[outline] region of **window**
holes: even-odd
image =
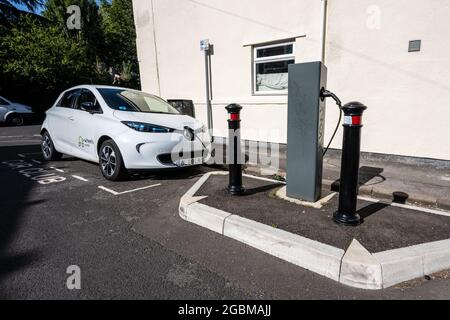
[[[93,107],[94,108],[87,110],[90,111],[95,111],[100,112],[102,111],[100,106],[94,94],[90,91],[86,89],[83,89],[78,97],[76,105],[76,109],[82,110],[86,111],[82,104],[88,102],[92,103]]]
[[[176,114],[180,113],[168,103],[162,99],[152,95],[137,91],[111,88],[111,89],[102,88],[98,90],[109,107],[115,110],[135,112],[153,113]]]
[[[77,88],[76,90],[72,90],[65,93],[57,105],[57,106],[67,108],[72,108],[73,103],[74,99],[79,92],[79,91]]]
[[[5,100],[4,99],[0,97],[0,105],[10,105],[10,103]]]
[[[289,42],[263,46],[258,46],[253,48],[253,80],[254,86],[252,91],[256,94],[268,94],[287,93],[288,83],[288,65],[295,62],[295,49],[294,42]]]

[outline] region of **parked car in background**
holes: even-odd
[[[10,125],[19,126],[24,125],[26,121],[32,120],[34,114],[31,107],[23,104],[13,102],[1,96],[0,97],[0,123],[6,123]]]
[[[125,177],[130,170],[172,168],[204,164],[207,151],[207,146],[210,142],[210,137],[205,125],[192,117],[183,115],[167,102],[159,97],[144,92],[120,87],[85,85],[81,85],[67,90],[61,94],[53,106],[48,110],[41,129],[43,157],[47,160],[58,160],[64,154],[99,163],[102,174],[107,180],[119,180]]]

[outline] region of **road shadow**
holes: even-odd
[[[33,201],[27,201],[35,182],[19,174],[17,169],[14,169],[4,162],[13,160],[20,161],[26,161],[17,156],[17,153],[32,152],[36,149],[36,145],[25,145],[23,146],[1,146],[0,149],[0,216],[0,283],[9,274],[17,271],[30,265],[40,259],[41,254],[39,250],[35,249],[25,252],[16,253],[12,244],[16,241],[22,224],[25,218],[25,212],[29,207],[40,203],[45,200]]]
[[[364,219],[372,215],[389,206],[390,205],[385,203],[379,202],[375,203],[372,203],[364,207],[359,209],[356,213],[357,213]]]
[[[384,171],[384,169],[379,167],[361,166],[359,169],[359,176],[358,182],[360,187],[361,186],[365,185],[365,186],[378,184],[383,182],[387,180],[386,179],[383,175],[380,174]],[[337,192],[339,191],[340,179],[336,179],[331,185],[331,190]],[[367,183],[375,177],[379,177],[379,181],[371,182],[373,183],[367,184]]]
[[[241,196],[248,196],[263,192],[269,191],[276,188],[285,185],[281,183],[273,183],[253,188],[245,188],[245,191],[243,195]]]

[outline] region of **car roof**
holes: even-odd
[[[67,91],[77,89],[83,89],[81,88],[90,89],[113,89],[118,89],[136,91],[140,91],[135,89],[130,88],[115,86],[101,85],[83,84],[85,85],[80,85],[69,88],[64,91]]]

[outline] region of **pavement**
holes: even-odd
[[[409,157],[361,152],[359,176],[359,194],[392,201],[394,192],[401,192],[405,194],[405,202],[414,205],[450,210],[450,161]],[[338,191],[340,171],[340,150],[329,149],[323,159],[323,186],[329,190]],[[277,155],[279,159],[279,167],[274,169],[278,176],[286,177],[287,150],[285,144],[278,144],[279,151]],[[261,165],[253,164],[246,164],[246,173],[263,175],[265,170],[261,171]],[[250,154],[247,141],[247,157]]]
[[[65,158],[61,161],[48,163],[41,160],[39,144],[39,126],[28,126],[20,128],[0,127],[0,271],[0,298],[13,299],[269,299],[450,299],[450,273],[444,272],[379,291],[366,291],[345,286],[242,244],[182,220],[177,213],[180,197],[206,172],[212,169],[205,166],[170,172],[155,172],[134,177],[126,181],[115,183],[104,180],[96,164],[72,158]],[[67,268],[72,265],[80,266],[81,273],[81,289],[69,290],[66,285],[68,277]]]

